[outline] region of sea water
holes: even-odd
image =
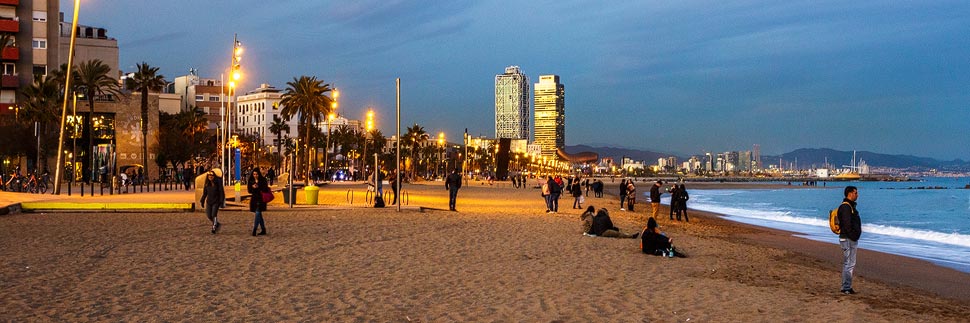
[[[829,211],[838,207],[843,198],[843,190],[846,185],[859,187],[858,209],[863,223],[859,247],[894,254],[921,259],[964,272],[970,272],[970,189],[963,188],[970,183],[968,178],[927,178],[917,182],[829,182],[816,188],[774,189],[690,190],[690,183],[686,183],[690,197],[688,208],[723,214],[729,220],[795,232],[797,236],[838,245],[838,237],[829,230],[828,223]],[[665,193],[662,203],[669,204],[669,195]],[[943,187],[946,189],[928,189],[924,187]]]

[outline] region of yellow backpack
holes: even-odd
[[[835,234],[839,235],[841,230],[838,216],[838,212],[839,208],[838,207],[835,209],[831,210],[829,216],[829,220],[830,230]],[[840,204],[846,204],[851,206],[848,202],[843,202]]]

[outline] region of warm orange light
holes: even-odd
[[[335,115],[334,113],[330,113],[328,116],[328,119],[332,121],[333,120],[335,119]]]
[[[336,109],[338,106],[338,105],[337,101],[332,101],[331,107],[332,109]]]
[[[234,71],[232,75],[233,80],[239,80],[241,77],[241,73],[238,71]]]
[[[240,59],[243,52],[243,47],[239,45],[238,46],[238,41],[235,50],[234,55],[235,55],[237,60]]]
[[[339,96],[339,91],[336,89],[335,88],[332,92],[332,98],[336,100]]]

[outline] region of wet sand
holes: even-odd
[[[659,219],[662,227],[690,257],[669,259],[639,253],[639,240],[586,237],[580,233],[579,210],[570,209],[572,198],[562,197],[559,214],[546,214],[538,189],[518,189],[470,183],[459,192],[458,212],[436,211],[418,212],[416,205],[447,209],[447,193],[442,183],[407,184],[409,206],[404,210],[363,208],[363,185],[332,185],[321,188],[321,208],[286,208],[278,197],[265,215],[269,232],[268,236],[251,237],[252,214],[245,211],[222,211],[223,231],[213,236],[203,213],[76,213],[0,215],[0,311],[3,321],[282,321],[440,322],[444,321],[527,322],[784,321],[965,321],[970,309],[970,275],[909,258],[868,251],[860,252],[855,285],[859,295],[839,295],[839,246],[792,237],[789,233],[742,225],[700,212],[692,212],[690,224]],[[615,223],[624,231],[639,231],[650,204],[638,203],[636,212],[622,212],[612,195],[588,199],[587,204],[610,209]],[[348,191],[355,192],[355,205],[347,204]]]

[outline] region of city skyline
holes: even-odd
[[[432,132],[444,131],[449,142],[460,138],[465,127],[474,136],[494,133],[494,76],[506,66],[518,65],[533,79],[546,74],[558,74],[570,90],[566,105],[566,145],[599,144],[684,154],[707,149],[729,150],[761,145],[764,155],[778,154],[800,148],[854,149],[970,161],[970,108],[970,65],[965,56],[970,50],[970,17],[959,14],[970,9],[970,4],[954,1],[902,4],[879,1],[838,2],[800,1],[778,3],[762,1],[723,3],[609,2],[593,5],[585,2],[519,3],[500,1],[443,3],[419,1],[337,3],[240,1],[233,6],[185,1],[133,2],[98,0],[82,2],[81,24],[103,27],[119,41],[121,69],[128,73],[142,60],[156,67],[170,80],[196,67],[203,77],[218,78],[228,64],[234,32],[245,45],[243,90],[248,91],[266,82],[279,88],[299,75],[314,75],[341,89],[341,115],[360,119],[368,106],[376,110],[378,127],[386,134],[393,132],[394,78],[402,78],[402,125],[418,123]],[[74,2],[61,0],[61,9],[69,18]]]

